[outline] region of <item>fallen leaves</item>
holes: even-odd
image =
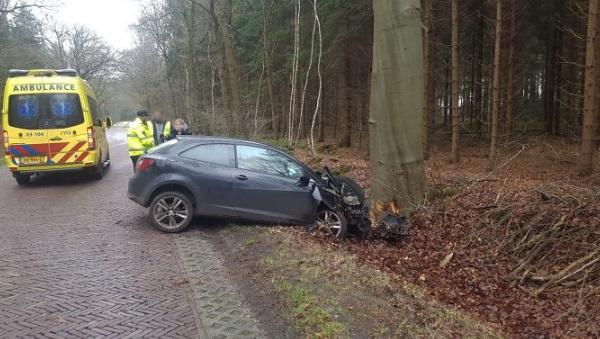
[[[433,154],[426,168],[431,188],[426,206],[410,217],[411,237],[393,241],[384,241],[374,235],[360,239],[353,239],[331,246],[341,246],[355,254],[362,261],[390,273],[403,281],[425,286],[431,295],[440,301],[461,307],[503,327],[515,337],[546,337],[551,336],[592,337],[600,335],[600,277],[600,264],[594,253],[600,245],[600,173],[584,179],[577,177],[575,168],[567,162],[549,162],[544,154],[548,149],[532,140],[526,150],[513,145],[504,150],[506,165],[489,176],[483,172],[486,159],[477,156],[484,148],[476,144],[464,147],[462,166],[447,165],[446,153]],[[339,159],[332,166],[352,169],[348,176],[356,176],[363,185],[368,184],[368,163],[358,155],[346,154],[338,157],[331,150],[322,162],[332,157]],[[312,240],[330,244],[332,239],[310,236]],[[520,153],[517,161],[507,161],[515,152]],[[552,285],[537,293],[541,287],[551,281]],[[565,284],[564,276],[572,280],[573,285]],[[571,146],[558,143],[553,149]]]

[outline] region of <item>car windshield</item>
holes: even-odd
[[[8,121],[10,126],[23,129],[55,129],[72,127],[84,123],[84,117],[80,100],[78,94],[35,94],[31,95],[12,95],[9,100]]]

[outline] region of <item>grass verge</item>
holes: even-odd
[[[240,251],[236,254],[250,267],[236,268],[246,270],[244,281],[262,285],[252,286],[250,290],[271,289],[280,301],[281,311],[297,332],[306,337],[317,338],[372,337],[378,338],[397,337],[425,337],[438,338],[455,337],[478,338],[499,338],[504,336],[500,330],[456,308],[447,306],[435,301],[418,286],[401,282],[367,264],[360,264],[354,256],[339,247],[304,241],[300,241],[304,236],[288,228],[270,228],[236,227],[227,229],[222,235],[229,239],[236,239],[229,244]],[[273,302],[262,303],[271,307]]]

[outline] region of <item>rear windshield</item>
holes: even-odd
[[[148,151],[149,154],[156,153],[163,153],[174,145],[175,145],[179,142],[178,141],[177,139],[173,139],[169,141],[168,141],[153,148]]]
[[[9,125],[13,127],[24,129],[59,129],[72,127],[83,123],[84,119],[80,100],[78,94],[35,94],[31,95],[11,95],[9,101]]]

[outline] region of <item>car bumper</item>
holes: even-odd
[[[133,201],[142,206],[148,207],[148,199],[149,199],[147,191],[148,185],[145,184],[138,175],[134,175],[129,181],[128,186],[128,198]]]
[[[14,173],[32,174],[39,173],[57,172],[70,171],[75,171],[82,170],[94,167],[96,163],[96,157],[95,155],[85,160],[85,162],[81,162],[65,164],[52,164],[30,165],[26,165],[28,166],[18,164],[11,156],[6,156],[5,161],[10,171]]]

